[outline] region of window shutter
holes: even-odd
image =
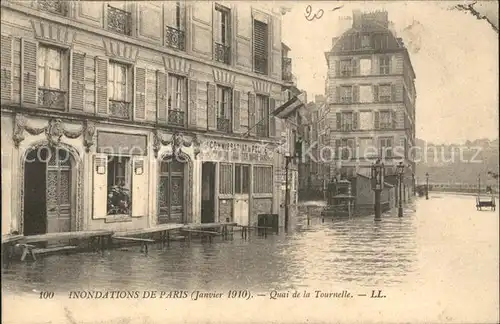
[[[157,71],[157,123],[166,123],[167,117],[167,74],[159,71]]]
[[[233,132],[239,132],[240,130],[240,98],[241,94],[240,91],[234,90],[233,91],[233,118],[232,116],[233,122]]]
[[[146,199],[144,194],[148,189],[148,185],[147,181],[148,177],[148,164],[143,156],[134,156],[132,159],[132,186],[131,190],[132,198],[132,217],[142,217],[147,215],[147,211],[148,199]]]
[[[13,53],[13,40],[12,36],[5,35],[1,34],[1,64],[0,79],[1,89],[0,87],[1,99],[3,101],[12,101],[13,81],[12,75]]]
[[[359,113],[358,112],[354,112],[353,115],[353,129],[358,129],[358,128]]]
[[[391,111],[391,118],[392,128],[395,129],[397,128],[396,116],[396,112],[395,111]]]
[[[335,62],[335,74],[338,78],[341,75],[340,70],[340,62],[341,61],[337,60]]]
[[[381,114],[377,111],[375,111],[374,118],[375,119],[374,122],[375,129],[379,129],[380,127],[380,121],[379,114]]]
[[[193,79],[189,79],[188,82],[188,90],[189,100],[188,111],[189,125],[194,128],[196,128],[197,124],[197,117],[198,119],[197,112],[198,88],[198,84],[197,80]]]
[[[134,83],[136,91],[135,92],[134,116],[134,120],[144,120],[146,116],[145,117],[146,101],[146,69],[137,67],[135,67],[134,72]]]
[[[217,125],[216,122],[216,86],[213,84],[207,83],[207,126],[209,130],[215,130]]]
[[[75,111],[83,112],[85,103],[85,77],[84,73],[85,69],[85,54],[72,51],[71,54],[71,76],[70,97],[70,102],[69,109]]]
[[[338,86],[336,88],[336,103],[341,103],[341,88],[342,87]]]
[[[359,60],[355,58],[353,58],[351,62],[352,66],[352,75],[355,76],[359,75],[360,73],[360,69]]]
[[[268,24],[264,23],[254,19],[254,53],[256,61],[263,62],[261,61],[267,62],[268,58]],[[266,73],[267,71],[267,64],[258,69],[254,62],[254,66],[260,71]]]
[[[396,86],[397,85],[393,84],[391,86],[391,96],[392,102],[396,102],[397,100]]]
[[[23,80],[22,81],[22,102],[30,104],[37,104],[37,97],[38,93],[37,88],[37,64],[38,44],[34,41],[23,39],[22,44],[22,58],[23,56],[22,69],[23,73],[22,76]]]
[[[353,88],[353,103],[358,103],[359,101],[359,87],[358,85],[354,85]]]
[[[373,85],[373,96],[374,102],[378,102],[379,100],[379,86],[377,85]]]
[[[248,95],[248,106],[249,126],[249,134],[254,135],[256,134],[255,123],[256,123],[255,116],[256,118],[255,114],[256,106],[255,108],[256,95],[249,92]]]
[[[272,114],[274,111],[276,107],[276,102],[274,98],[270,98],[269,101],[269,117],[270,133],[270,137],[275,137],[277,136],[276,131],[276,117]]]
[[[336,130],[341,130],[341,126],[342,122],[341,117],[341,113],[336,113]]]
[[[107,170],[107,155],[103,154],[98,154],[93,157],[93,219],[105,218],[107,214],[107,198],[108,194],[107,189],[107,177],[108,179]]]
[[[108,107],[109,99],[107,91],[108,89],[107,81],[108,73],[108,60],[106,59],[96,57],[96,79],[95,77],[96,83],[96,102],[97,114],[104,115],[108,115]]]

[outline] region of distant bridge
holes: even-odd
[[[446,192],[455,192],[474,193],[478,193],[478,184],[456,183],[435,183],[429,182],[429,191]],[[498,185],[490,185],[487,183],[481,185],[481,193],[485,193],[488,186],[490,186],[494,193],[498,193]],[[425,182],[424,184],[418,184],[418,186],[425,186]]]

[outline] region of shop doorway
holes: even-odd
[[[203,162],[202,167],[202,200],[201,223],[215,223],[215,184],[216,168],[216,164],[212,162]]]
[[[187,168],[187,163],[179,159],[169,157],[165,157],[160,164],[159,195],[159,205],[158,224],[175,223],[183,223],[186,221],[185,214],[185,182],[186,178],[185,175]]]

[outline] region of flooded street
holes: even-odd
[[[252,235],[247,241],[236,232],[232,241],[215,240],[212,244],[195,240],[190,243],[174,242],[167,248],[151,247],[148,255],[140,253],[138,247],[129,247],[128,251],[114,250],[97,253],[86,253],[63,256],[48,256],[34,263],[16,263],[3,270],[3,292],[7,300],[17,300],[15,296],[38,297],[36,292],[44,290],[52,291],[68,304],[68,290],[186,290],[223,291],[231,289],[246,289],[253,293],[276,291],[331,290],[350,289],[354,294],[369,293],[374,289],[383,289],[392,301],[375,307],[385,322],[418,319],[443,322],[479,321],[492,323],[498,321],[499,221],[498,212],[475,211],[475,197],[434,194],[429,201],[421,197],[406,205],[404,218],[398,218],[396,211],[383,215],[383,222],[374,222],[372,216],[333,221],[312,216],[308,226],[306,213],[302,213],[293,225],[294,229],[287,234],[271,235],[265,238]],[[367,304],[365,296],[365,301],[357,299],[353,303]]]

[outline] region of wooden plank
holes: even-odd
[[[116,232],[115,235],[124,237],[127,236],[131,236],[145,234],[151,234],[159,232],[177,230],[182,228],[186,225],[180,224],[163,224],[153,227],[127,231],[120,232]]]
[[[220,235],[220,233],[219,232],[209,231],[196,230],[188,229],[181,229],[181,231],[186,232],[198,233],[207,234],[216,235]]]
[[[6,235],[2,235],[2,244],[14,243],[19,241],[25,236],[21,235],[5,234]]]
[[[51,233],[28,236],[26,236],[21,240],[26,243],[43,242],[54,240],[84,239],[87,238],[105,236],[109,236],[113,234],[113,231],[101,230],[95,230],[93,231],[66,232]]]
[[[78,247],[74,246],[60,246],[62,247],[44,248],[39,248],[33,249],[33,253],[38,254],[44,254],[56,252],[71,250],[74,250]]]
[[[154,243],[155,243],[155,240],[142,238],[129,237],[113,236],[111,237],[114,239],[128,241],[137,242]]]
[[[238,224],[236,223],[204,223],[200,224],[189,224],[184,226],[184,228],[191,229],[197,229],[210,228],[214,228],[228,226],[235,226]]]

